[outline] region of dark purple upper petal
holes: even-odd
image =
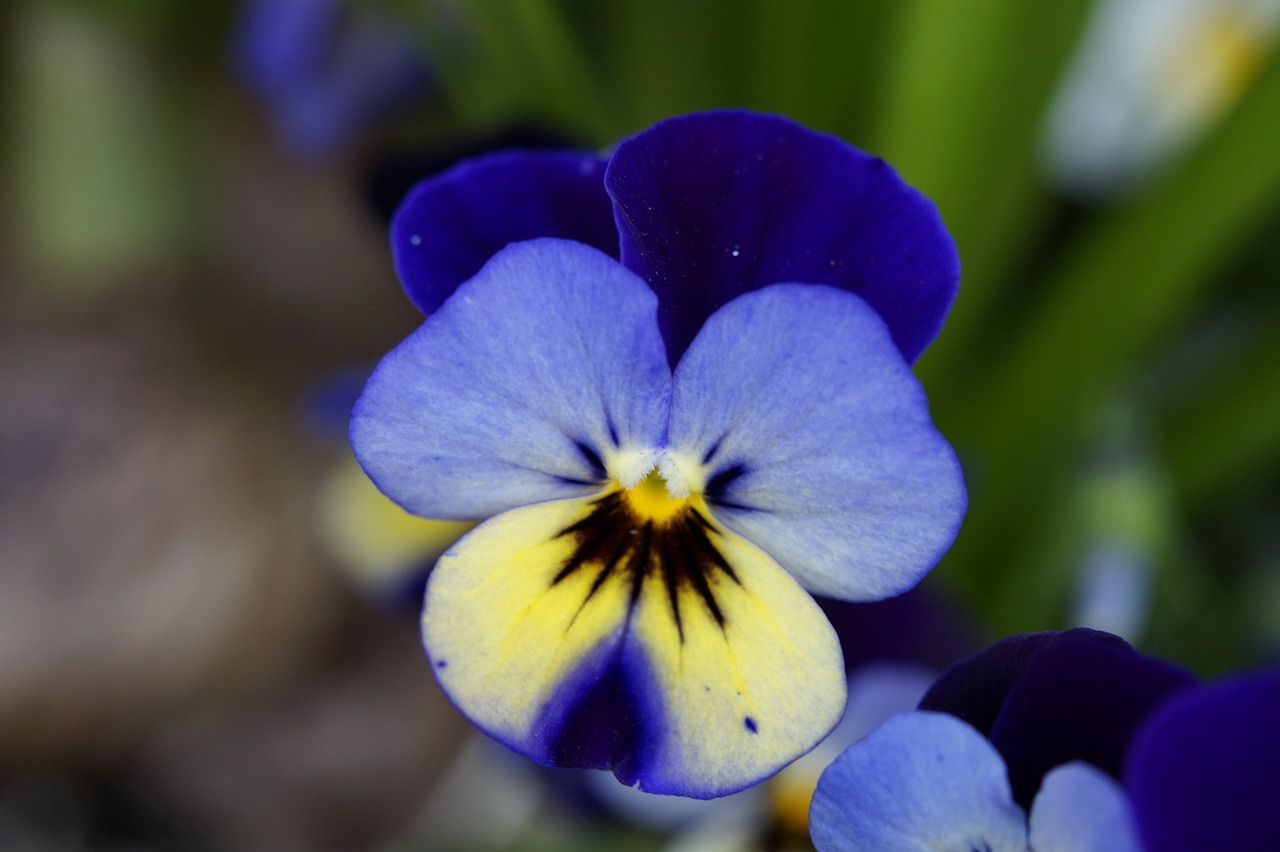
[[[643,276],[657,292],[661,305],[660,319],[672,361],[676,362],[711,312],[743,292],[776,283],[826,283],[858,293],[882,316],[903,356],[912,362],[935,336],[955,294],[960,273],[955,247],[931,202],[903,182],[888,165],[832,136],[810,131],[787,119],[741,111],[716,111],[669,119],[620,144],[608,165],[604,183],[614,201],[623,263]]]
[[[919,709],[946,712],[959,717],[988,737],[1011,690],[1038,654],[1058,643],[1084,637],[1099,643],[1130,648],[1120,637],[1103,632],[1079,628],[1063,632],[1053,631],[1011,636],[949,667],[930,688],[919,705]]]
[[[1153,706],[1171,692],[1195,684],[1195,678],[1185,670],[1168,663],[1143,656],[1130,647],[1085,634],[1062,639],[1034,656],[1022,677],[1014,684],[988,736],[1005,759],[1015,800],[1029,808],[1046,772],[1071,760],[1084,760],[1118,778],[1126,748],[1134,731]]]
[[[591,153],[566,151],[515,152],[484,156],[463,162],[448,172],[420,183],[407,197],[394,216],[391,227],[391,244],[396,269],[408,296],[423,313],[433,312],[459,284],[471,278],[490,258],[509,243],[542,237],[557,237],[582,242],[617,257],[618,243],[611,204],[603,185],[605,161]]]
[[[1148,852],[1174,852],[1178,850],[1280,850],[1280,722],[1280,669],[1176,695],[1153,711],[1135,734],[1126,763],[1125,776],[1139,830]]]

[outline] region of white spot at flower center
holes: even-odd
[[[645,449],[631,448],[621,450],[607,458],[606,467],[611,477],[626,489],[633,489],[653,473],[665,484],[667,494],[674,500],[683,501],[694,493],[701,494],[705,487],[705,475],[694,459],[683,454],[669,449]]]

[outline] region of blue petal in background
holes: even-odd
[[[1124,775],[1144,842],[1150,852],[1211,849],[1280,849],[1280,824],[1274,812],[1280,787],[1280,728],[1275,721],[1280,702],[1280,671],[1274,669],[1253,675],[1242,676],[1177,695],[1154,711],[1136,734]]]

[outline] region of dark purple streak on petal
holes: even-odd
[[[545,732],[546,762],[553,766],[612,770],[622,783],[632,785],[642,778],[657,749],[662,733],[662,717],[660,691],[643,653],[624,639],[603,646],[580,666],[556,691],[544,710],[539,725]]]
[[[1126,762],[1125,780],[1142,838],[1148,852],[1177,852],[1181,850],[1280,850],[1280,702],[1280,669],[1265,674],[1237,679],[1176,695],[1155,709],[1135,734]]]
[[[741,293],[774,283],[826,283],[858,293],[882,316],[904,357],[911,363],[936,335],[957,290],[959,268],[955,247],[931,202],[903,182],[888,165],[832,136],[810,131],[785,118],[739,111],[717,111],[669,119],[620,144],[610,161],[604,181],[614,201],[623,263],[643,276],[660,296],[660,318],[672,363],[676,362],[711,313]]]
[[[407,295],[422,312],[430,314],[462,283],[474,275],[487,260],[509,243],[542,237],[571,239],[597,248],[616,258],[619,250],[611,204],[603,186],[604,161],[592,153],[567,151],[513,152],[485,156],[463,162],[442,175],[426,180],[411,191],[393,218],[390,232],[394,264]]]

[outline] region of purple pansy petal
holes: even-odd
[[[792,282],[832,285],[860,294],[884,319],[903,357],[912,362],[936,335],[955,294],[959,275],[957,252],[932,203],[902,181],[888,165],[832,136],[807,130],[789,119],[740,111],[714,111],[669,119],[619,144],[604,178],[614,202],[623,263],[643,276],[657,292],[663,308],[660,321],[674,363],[709,315],[739,294],[773,283]]]
[[[1011,690],[1040,652],[1060,642],[1086,638],[1091,641],[1123,648],[1129,647],[1124,640],[1114,635],[1085,628],[1079,628],[1063,632],[1049,631],[1008,637],[975,654],[953,664],[941,675],[921,701],[919,709],[946,712],[961,718],[985,735],[989,734]]]
[[[881,318],[858,296],[827,286],[778,284],[739,297],[710,317],[674,372],[668,450],[673,468],[704,496],[714,516],[770,553],[811,592],[849,600],[881,599],[907,590],[928,572],[953,541],[967,504],[961,470],[952,450],[931,424],[923,391],[889,337]]]
[[[396,270],[410,300],[426,314],[436,310],[460,283],[472,277],[490,257],[510,243],[546,236],[578,241],[616,257],[618,245],[611,204],[603,186],[605,161],[591,153],[567,151],[513,151],[478,157],[464,162],[445,173],[420,183],[406,198],[392,219],[391,242]]]
[[[515,244],[500,252],[419,328],[378,364],[352,415],[351,442],[359,462],[381,490],[410,512],[436,518],[483,519],[509,508],[599,490],[614,462],[634,445],[647,448],[659,443],[667,422],[670,376],[655,320],[656,299],[641,280],[604,254],[572,241],[546,239]]]
[[[1149,716],[1134,737],[1126,765],[1125,782],[1132,798],[1139,830],[1149,852],[1176,852],[1180,850],[1280,850],[1280,821],[1276,814],[1280,793],[1280,669],[1265,674],[1232,680],[1172,697]]]
[[[1113,778],[1087,763],[1075,761],[1056,768],[1045,776],[1044,783],[1032,806],[1029,818],[1030,847],[1037,852],[1143,852],[1143,847],[1138,838],[1129,801],[1123,789]]]
[[[811,837],[819,852],[866,850],[914,852],[921,849],[988,850],[992,852],[1026,852],[1027,842],[1025,813],[1013,803],[1000,757],[979,732],[951,715],[916,711],[893,717],[843,753],[822,775],[814,794],[810,812]]]
[[[1084,760],[1118,778],[1127,743],[1136,727],[1155,704],[1171,692],[1196,682],[1189,672],[1166,662],[1145,657],[1130,648],[1081,634],[1055,643],[1038,653],[1011,690],[988,736],[1004,757],[1015,799],[1025,806],[1031,803],[1046,771],[1072,760]]]

